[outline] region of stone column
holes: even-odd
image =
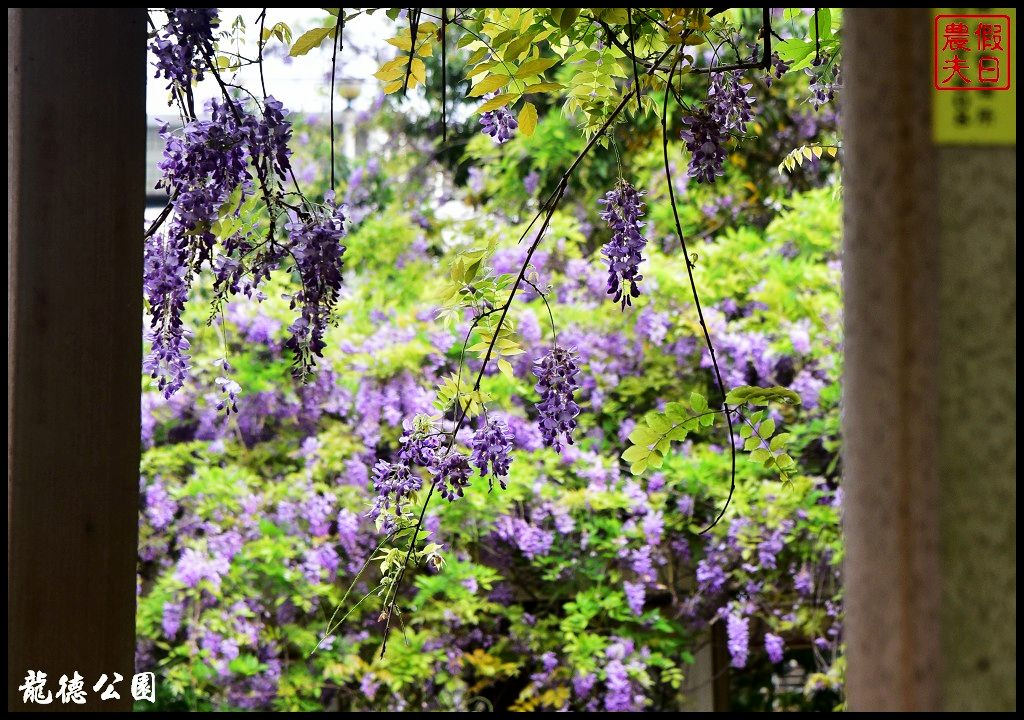
[[[1013,709],[1015,699],[1015,149],[935,148],[931,134],[932,17],[927,9],[851,9],[844,21],[844,278],[845,312],[844,441],[846,638],[848,647],[847,695],[851,710]]]

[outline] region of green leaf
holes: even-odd
[[[602,8],[593,10],[595,17],[608,24],[613,25],[624,25],[628,23],[628,15],[626,10],[622,8]]]
[[[501,372],[507,377],[512,380],[515,380],[515,376],[513,367],[507,360],[503,358],[499,358],[497,362],[498,367]]]
[[[832,23],[831,12],[829,8],[817,8],[818,15],[817,24],[819,34],[822,41],[828,41],[832,39]],[[815,23],[813,17],[810,22],[810,28],[813,38]]]
[[[515,73],[515,77],[519,78],[523,78],[534,75],[540,74],[558,62],[558,57],[554,58],[542,58],[525,61]],[[548,83],[556,85],[556,83]]]
[[[748,403],[755,405],[767,405],[772,402],[797,405],[801,403],[800,396],[795,392],[787,388],[776,386],[766,388],[754,386],[741,386],[731,389],[726,398],[727,404],[736,405]]]
[[[517,93],[504,93],[499,95],[498,95],[477,108],[477,113],[482,113],[492,111],[507,105],[519,97]]]
[[[528,49],[537,32],[533,32],[522,35],[511,41],[502,56],[506,62],[513,62]]]
[[[536,107],[530,102],[526,102],[523,106],[518,116],[518,122],[519,130],[524,136],[528,137],[532,136],[536,128],[538,120],[538,115]]]
[[[492,74],[484,77],[469,93],[469,97],[478,97],[497,90],[508,84],[511,80],[511,76],[500,74]]]
[[[564,31],[569,29],[580,13],[580,8],[566,8],[562,10],[561,16],[558,21],[559,28]]]
[[[659,438],[659,434],[648,426],[644,425],[638,425],[630,434],[628,439],[636,445],[640,445],[647,446],[654,442]]]
[[[295,57],[307,54],[312,49],[321,45],[325,39],[333,35],[334,28],[330,27],[325,28],[314,28],[302,34],[294,44],[289,52],[290,56]]]
[[[665,433],[671,428],[672,424],[665,416],[657,413],[651,413],[646,416],[646,420],[648,424],[652,428],[658,433]]]
[[[524,90],[524,94],[547,92],[550,92],[560,90],[564,88],[562,84],[555,82],[541,82],[529,85]]]
[[[776,428],[776,423],[772,418],[768,418],[759,426],[759,432],[763,438],[768,438],[773,434]]]
[[[233,672],[245,676],[251,676],[260,672],[261,666],[257,657],[249,654],[243,654],[231,660],[228,667]]]
[[[621,456],[626,462],[633,463],[647,458],[651,453],[646,447],[639,445],[632,445]]]
[[[701,413],[708,409],[708,401],[704,396],[697,392],[693,392],[690,397],[690,404],[692,409],[697,413]]]
[[[665,416],[674,423],[679,423],[688,417],[688,411],[685,405],[679,402],[670,402],[666,404],[665,411]]]
[[[774,44],[773,49],[778,53],[780,58],[790,63],[794,63],[805,58],[815,49],[815,43],[811,40],[803,40],[794,38]]]
[[[667,438],[673,442],[680,442],[686,439],[688,432],[686,427],[680,425],[669,432]]]

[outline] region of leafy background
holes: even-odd
[[[621,457],[638,422],[676,402],[699,405],[715,391],[671,217],[661,155],[660,124],[653,111],[624,126],[580,168],[534,260],[535,284],[547,293],[560,343],[578,349],[582,369],[577,443],[558,453],[542,448],[535,422],[532,363],[553,341],[547,309],[535,291],[527,291],[511,313],[522,351],[484,377],[489,413],[507,418],[517,442],[507,490],[477,479],[460,501],[431,504],[425,525],[444,554],[441,569],[422,563],[401,598],[402,618],[383,658],[378,586],[383,536],[366,515],[375,494],[368,476],[375,459],[395,453],[404,422],[419,413],[435,413],[436,387],[458,367],[468,316],[442,312],[454,264],[468,255],[484,257],[481,279],[516,271],[526,249],[515,240],[585,141],[586,111],[555,91],[536,101],[537,127],[500,146],[477,131],[477,116],[452,124],[450,143],[439,148],[437,117],[417,118],[398,93],[382,99],[358,120],[390,140],[364,157],[338,160],[349,214],[344,290],[316,377],[303,386],[291,379],[285,339],[294,314],[283,295],[295,289],[286,277],[272,278],[262,302],[234,300],[210,317],[211,285],[198,283],[185,316],[192,333],[193,379],[168,401],[144,378],[139,565],[138,666],[158,674],[158,709],[399,710],[502,709],[525,710],[681,709],[695,653],[721,636],[727,646],[732,709],[835,709],[843,703],[838,463],[840,190],[834,153],[800,151],[801,146],[838,147],[835,103],[812,109],[806,76],[796,71],[768,86],[757,77],[755,122],[733,146],[724,177],[711,187],[687,181],[683,143],[671,141],[676,197],[726,385],[782,386],[800,393],[802,405],[769,408],[759,424],[786,435],[794,463],[787,482],[742,454],[735,496],[722,524],[701,535],[729,493],[729,452],[721,428],[697,427],[652,470],[635,477]],[[610,237],[596,202],[622,176],[647,193],[643,295],[623,313],[607,296],[601,246]],[[295,162],[313,196],[328,189],[328,134],[322,119],[293,117]],[[217,359],[226,356],[241,389],[236,416],[220,412]],[[420,85],[440,84],[437,57],[425,57]],[[704,96],[707,76],[687,76],[684,98]],[[550,72],[565,89],[581,71],[567,63]],[[783,640],[783,658],[774,663],[765,646],[767,632]],[[451,68],[449,98],[462,87]]]

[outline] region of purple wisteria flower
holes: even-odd
[[[232,372],[232,368],[225,357],[214,361],[214,366],[220,369],[224,373],[215,379],[215,384],[219,388],[220,392],[216,406],[217,411],[226,410],[228,414],[238,413],[237,400],[242,390],[241,386],[228,375]]]
[[[229,571],[230,563],[226,558],[215,554],[209,555],[193,548],[185,548],[178,561],[175,578],[187,587],[194,588],[203,580],[208,580],[216,588],[220,587],[222,577]]]
[[[531,559],[540,556],[545,556],[549,553],[554,541],[554,534],[520,518],[503,515],[497,518],[495,522],[495,536],[504,541],[516,545],[526,558]]]
[[[579,387],[577,379],[578,367],[575,351],[555,345],[549,353],[536,361],[534,370],[538,380],[535,388],[542,400],[536,405],[539,415],[539,424],[545,444],[561,452],[563,435],[568,444],[573,444],[572,433],[576,426],[576,417],[579,413],[579,407],[573,398],[573,394]]]
[[[442,497],[450,502],[464,495],[464,488],[469,487],[472,470],[467,457],[460,452],[452,451],[447,454],[437,462],[434,472],[434,481]]]
[[[683,122],[687,126],[682,133],[682,138],[691,154],[688,175],[701,183],[713,183],[716,178],[724,174],[723,167],[726,155],[724,144],[726,138],[720,123],[713,118],[710,112],[704,109],[684,118]]]
[[[369,700],[372,700],[375,696],[381,683],[378,681],[374,673],[368,673],[362,676],[360,683],[360,689],[365,697]]]
[[[177,602],[169,601],[164,604],[162,611],[161,625],[164,635],[169,639],[174,639],[180,629],[184,614],[184,608],[182,604]]]
[[[268,96],[264,102],[263,120],[252,129],[250,140],[250,148],[253,155],[270,160],[272,166],[282,179],[291,168],[290,161],[291,151],[288,145],[292,135],[292,125],[286,118],[288,112],[281,103],[272,96]]]
[[[308,582],[316,583],[325,579],[333,580],[340,565],[340,559],[333,544],[329,543],[317,543],[305,551],[302,565],[303,573]]]
[[[153,77],[163,77],[169,81],[168,89],[172,89],[175,85],[185,89],[190,89],[193,78],[197,81],[203,79],[203,63],[197,61],[197,50],[207,46],[212,42],[214,29],[219,25],[218,11],[214,8],[173,8],[167,10],[168,22],[155,36],[151,42],[150,49],[156,57],[157,74]]]
[[[252,177],[249,171],[250,141],[260,124],[238,100],[227,103],[211,100],[207,105],[211,120],[196,120],[186,125],[178,135],[165,126],[160,131],[166,145],[159,166],[163,176],[158,185],[167,189],[171,196],[174,213],[171,235],[177,237],[190,233],[198,236],[199,262],[211,258],[210,250],[214,237],[209,228],[217,219],[221,208],[234,190],[241,185],[244,192],[250,190]]]
[[[813,590],[813,578],[811,573],[806,567],[802,567],[794,576],[793,582],[795,590],[802,596],[809,596]]]
[[[600,213],[601,218],[608,223],[612,231],[612,238],[603,248],[602,253],[607,259],[608,270],[607,293],[624,308],[631,303],[631,299],[640,295],[638,283],[642,278],[638,271],[646,241],[642,233],[643,223],[640,218],[644,215],[645,206],[641,199],[644,193],[637,190],[629,183],[621,179],[616,187],[608,192],[599,202],[605,207]]]
[[[291,297],[291,308],[301,307],[301,314],[288,329],[291,335],[285,346],[295,354],[294,366],[295,374],[301,377],[309,373],[315,364],[315,357],[321,357],[326,346],[324,337],[334,307],[339,297],[342,281],[343,258],[346,248],[340,241],[345,234],[345,216],[342,207],[335,207],[329,197],[326,212],[320,217],[297,218],[287,225],[295,268],[301,278],[302,288]]]
[[[508,107],[502,107],[492,111],[484,112],[481,116],[480,121],[482,132],[490,136],[498,144],[503,144],[512,138],[518,126],[517,120]],[[493,98],[495,94],[490,94],[487,99]]]
[[[413,493],[419,490],[422,485],[422,480],[409,466],[403,463],[390,463],[381,459],[375,465],[372,473],[374,488],[377,494],[370,512],[371,517],[376,517],[381,511],[389,509],[393,503],[396,514],[400,514],[405,503]]]
[[[646,592],[645,585],[641,582],[624,581],[623,585],[627,603],[633,613],[638,616],[642,615]]]
[[[702,592],[709,594],[713,594],[719,592],[724,586],[727,580],[726,574],[721,565],[716,562],[712,557],[707,557],[698,562],[696,570],[696,577],[698,585]]]
[[[780,57],[777,52],[773,52],[770,59],[771,66],[769,70],[765,75],[764,80],[766,87],[770,87],[775,79],[781,79],[788,70],[791,64]]]
[[[628,712],[633,710],[633,690],[626,667],[619,659],[609,661],[605,668],[607,692],[605,698],[605,710],[609,712]]]
[[[765,633],[764,638],[764,646],[770,660],[774,664],[781,662],[783,658],[784,649],[785,645],[782,637],[772,633]]]
[[[156,233],[147,239],[144,254],[144,291],[150,312],[150,330],[146,335],[152,347],[143,364],[143,370],[157,381],[157,385],[166,398],[170,398],[184,383],[188,376],[190,360],[188,352],[190,347],[181,317],[188,294],[188,286],[185,250],[169,237]]]
[[[170,497],[163,482],[160,478],[155,478],[145,491],[145,510],[146,516],[154,530],[162,530],[169,526],[178,510],[178,506],[174,499]]]
[[[749,618],[735,613],[730,613],[726,620],[727,645],[731,658],[731,665],[735,668],[742,668],[746,666],[749,648]]]
[[[536,171],[532,171],[523,178],[523,186],[527,195],[531,196],[535,195],[539,187],[540,181],[540,174]]]
[[[426,424],[421,423],[421,415],[411,421],[405,420],[406,429],[399,441],[400,446],[399,458],[402,463],[412,466],[431,467],[436,463],[442,440],[440,435],[433,433],[429,418],[425,420]]]
[[[758,558],[760,563],[763,568],[772,569],[776,568],[776,557],[782,550],[784,546],[784,533],[781,531],[774,531],[764,540],[758,544]]]
[[[734,72],[713,74],[712,81],[708,91],[707,106],[711,119],[718,123],[723,131],[735,130],[742,133],[746,131],[747,123],[753,119],[753,112],[752,108],[753,100],[748,93],[753,83],[743,85]]]
[[[605,656],[608,661],[604,667],[606,692],[604,700],[605,710],[611,712],[634,712],[642,710],[646,703],[646,698],[637,688],[630,675],[630,671],[643,671],[643,663],[636,659],[626,662],[627,657],[634,653],[635,647],[632,641],[627,638],[618,638],[605,649]],[[645,647],[640,654],[648,652]]]
[[[145,288],[152,318],[151,349],[145,367],[168,397],[179,389],[188,375],[187,345],[180,317],[194,271],[208,261],[215,271],[215,290],[218,294],[243,292],[248,296],[259,295],[257,287],[284,255],[283,249],[265,251],[251,260],[252,280],[245,278],[245,267],[236,256],[252,249],[243,236],[226,239],[222,254],[214,256],[216,239],[211,227],[226,213],[238,213],[242,201],[253,189],[251,166],[273,168],[282,178],[289,169],[291,126],[280,103],[268,96],[261,118],[250,113],[240,101],[209,101],[210,120],[192,120],[178,134],[165,127],[160,131],[166,145],[159,166],[163,175],[158,185],[169,192],[172,213],[164,236],[155,234],[147,239]],[[234,411],[232,393],[235,386],[225,379],[222,388],[229,401],[221,405]],[[308,247],[292,238],[292,255],[298,259]],[[229,198],[239,203],[227,206]]]
[[[511,461],[509,454],[513,447],[515,439],[507,424],[503,420],[495,418],[491,420],[473,436],[472,448],[472,462],[479,470],[482,477],[490,475],[497,478],[502,489],[506,489],[506,481]]]
[[[572,682],[574,692],[577,698],[584,698],[590,694],[596,682],[597,678],[595,674],[591,673],[574,675]]]
[[[812,63],[810,67],[805,69],[805,73],[811,78],[809,102],[816,110],[833,100],[836,87],[839,83],[839,73],[838,68],[830,72],[828,67],[829,59],[824,55],[818,55]]]

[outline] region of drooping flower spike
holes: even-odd
[[[639,281],[643,280],[638,268],[643,259],[642,252],[646,244],[646,239],[642,233],[645,206],[641,199],[643,193],[635,189],[630,183],[621,180],[615,188],[609,192],[598,202],[605,206],[599,216],[609,224],[612,231],[612,237],[602,250],[608,266],[608,294],[625,309],[632,299],[640,295]]]

